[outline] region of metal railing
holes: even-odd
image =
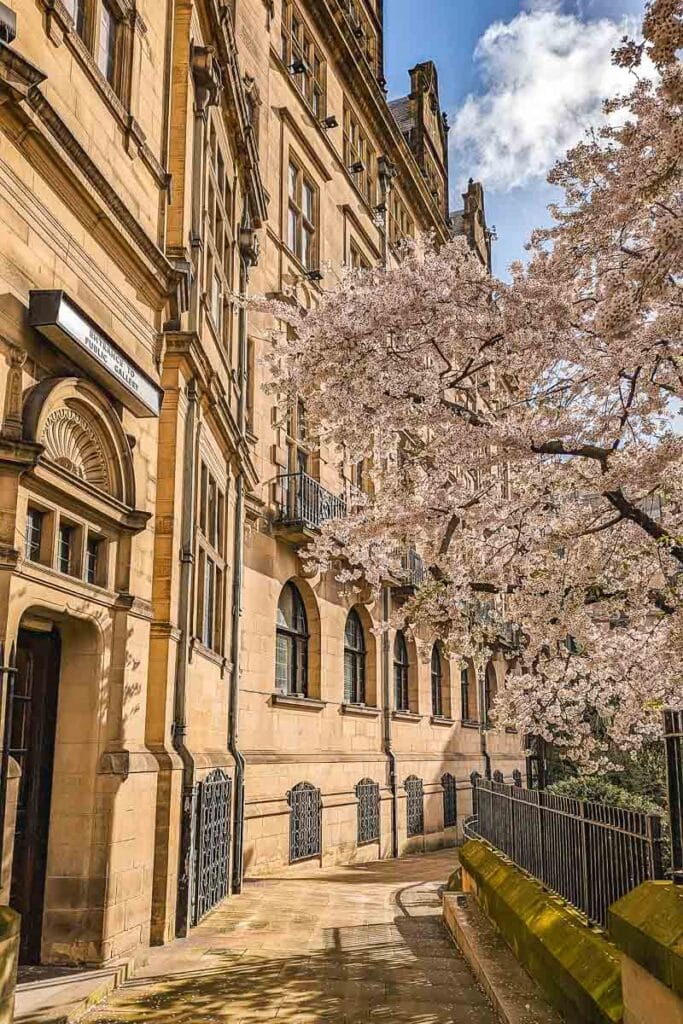
[[[317,481],[304,472],[278,475],[280,491],[280,513],[277,521],[284,524],[300,524],[313,529],[318,529],[328,520],[342,518],[346,515],[347,508],[345,499],[330,492]]]
[[[476,820],[468,821],[468,832],[487,841],[523,869],[585,914],[590,921],[606,926],[608,906],[646,880],[662,878],[661,819],[656,815],[642,813],[482,779],[473,781],[473,807]]]
[[[665,709],[664,714],[664,734],[667,771],[671,852],[671,872],[674,883],[683,886],[683,709]]]
[[[399,584],[403,586],[418,586],[423,583],[426,577],[426,572],[423,559],[413,548],[409,548],[400,553],[400,568],[397,569],[395,576]]]

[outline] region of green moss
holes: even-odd
[[[8,906],[0,906],[0,941],[6,940],[14,936],[19,934],[21,921],[20,915]]]
[[[551,1001],[568,1022],[592,1024],[613,1024],[622,1020],[621,958],[617,949],[599,932],[586,926],[578,914],[481,841],[472,840],[462,848],[460,858],[463,869],[471,876],[477,887],[479,901],[528,972],[537,980]]]
[[[683,887],[674,886],[671,882],[646,882],[626,895],[611,907],[609,913],[609,930],[613,939],[625,953],[678,995],[683,997]]]
[[[446,891],[451,892],[462,892],[462,870],[459,866],[449,877],[446,887]]]

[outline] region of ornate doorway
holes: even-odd
[[[19,764],[20,772],[10,900],[11,906],[21,914],[20,963],[39,964],[44,903],[50,808],[52,784],[60,661],[60,639],[57,630],[42,633],[20,628],[17,647],[17,672],[11,709],[9,754]]]

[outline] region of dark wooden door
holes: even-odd
[[[10,754],[17,762],[21,771],[19,786],[10,903],[21,915],[20,963],[39,964],[45,888],[48,835],[53,768],[60,655],[58,632],[44,633],[20,630],[17,648],[17,672],[11,714]]]

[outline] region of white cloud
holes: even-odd
[[[625,34],[637,32],[638,24],[626,18],[619,23],[605,18],[585,22],[571,14],[563,14],[555,0],[526,0],[527,9],[507,23],[498,21],[490,25],[477,44],[474,57],[481,70],[484,89],[482,95],[470,95],[455,116],[451,136],[452,159],[463,176],[474,175],[488,187],[505,190],[544,178],[557,159],[581,138],[586,129],[600,120],[603,99],[630,88],[630,74],[610,63],[611,50]]]

